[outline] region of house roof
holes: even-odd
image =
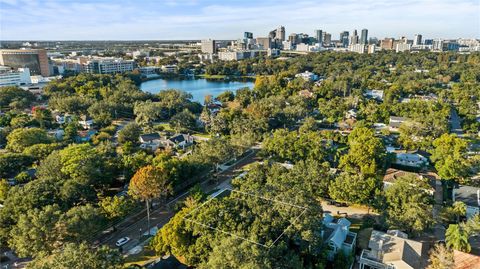
[[[189,137],[189,135],[183,134],[178,134],[174,136],[169,138],[168,140],[176,144],[180,143],[184,141],[187,141]]]
[[[140,135],[140,139],[143,141],[151,141],[160,139],[160,135],[157,133],[149,133],[151,134],[146,134]]]
[[[460,185],[459,184],[458,189],[455,189],[455,201],[460,201],[464,203],[469,206],[476,207],[480,207],[480,188],[470,186]]]
[[[424,262],[422,259],[423,243],[412,240],[399,237],[389,234],[374,230],[373,229],[369,243],[369,247],[372,251],[372,253],[377,253],[378,257],[376,258],[386,264],[394,264],[397,269],[424,268]]]
[[[454,269],[480,269],[480,256],[473,255],[468,253],[461,252],[456,250],[454,250]]]
[[[351,223],[345,218],[340,218],[335,222],[333,218],[330,214],[324,214],[324,220],[323,222],[325,226],[324,235],[324,240],[334,243],[339,249],[345,241],[347,237]]]
[[[394,183],[400,178],[406,176],[412,175],[416,176],[419,180],[423,182],[424,179],[430,186],[435,191],[436,181],[439,177],[434,173],[417,173],[400,170],[392,168],[388,168],[384,177],[383,176],[383,181],[385,182]]]
[[[409,119],[405,117],[391,116],[390,117],[390,122],[393,121],[400,121],[402,122],[407,120]]]

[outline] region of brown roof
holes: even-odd
[[[468,253],[461,252],[456,250],[454,250],[454,269],[480,269],[480,256],[473,255]]]
[[[426,173],[417,173],[400,170],[392,168],[388,168],[385,175],[383,179],[384,182],[394,183],[397,179],[408,175],[414,175],[420,178],[418,179],[423,178],[427,179],[427,183],[431,186],[434,191],[435,189],[436,180],[440,178],[434,173],[430,172]]]

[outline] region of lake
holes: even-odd
[[[228,90],[234,92],[239,89],[246,87],[253,88],[254,82],[244,81],[219,81],[203,79],[190,79],[180,80],[161,79],[157,79],[144,82],[140,85],[140,89],[146,92],[157,93],[162,90],[171,89],[179,89],[185,91],[193,95],[193,101],[197,101],[203,104],[205,95],[211,95],[214,97],[218,96],[221,93]]]

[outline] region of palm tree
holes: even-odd
[[[455,249],[460,251],[467,252],[467,253],[471,251],[471,247],[468,240],[469,236],[467,232],[460,225],[456,224],[451,224],[446,231],[446,243],[447,247]]]

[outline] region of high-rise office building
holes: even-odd
[[[361,34],[360,43],[363,44],[368,44],[368,29],[362,29]]]
[[[349,33],[348,31],[344,31],[340,33],[340,39],[339,39],[342,44],[343,47],[348,47],[349,43]]]
[[[253,37],[253,33],[249,32],[244,32],[244,39],[252,39]]]
[[[350,36],[350,40],[349,44],[351,45],[354,45],[359,43],[359,38],[357,32],[357,30],[354,30],[351,37]]]
[[[268,49],[272,47],[272,39],[269,37],[257,37],[256,40],[257,44],[261,46],[264,49]]]
[[[324,32],[323,39],[323,43],[326,45],[330,45],[331,41],[331,34]]]
[[[207,39],[209,40],[202,40],[201,43],[201,49],[202,53],[216,54],[216,41],[211,39]]]
[[[315,32],[316,42],[322,44],[323,42],[323,31],[321,30],[315,30]]]
[[[31,75],[41,75],[46,77],[50,75],[50,71],[48,59],[45,49],[17,49],[13,50],[7,49],[5,50],[0,50],[0,65],[4,65],[15,69],[20,68],[28,68]]]
[[[394,46],[394,41],[396,41],[392,38],[385,38],[385,39],[381,41],[381,49],[388,50],[393,50]]]
[[[420,34],[416,34],[413,41],[413,45],[421,45],[422,43],[422,35]]]
[[[284,41],[285,41],[286,37],[285,27],[283,26],[279,26],[276,31],[276,39],[281,41],[280,43]]]

